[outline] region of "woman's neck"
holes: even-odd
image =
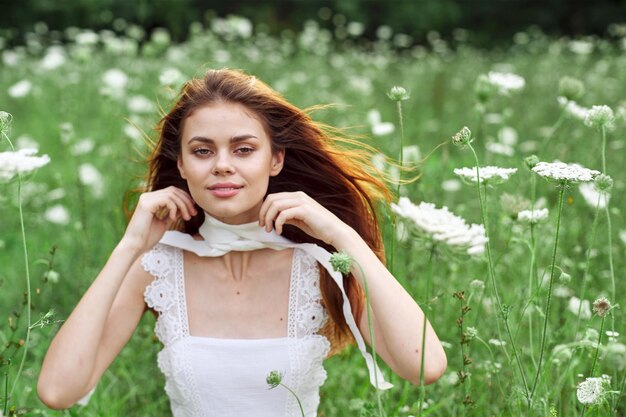
[[[228,278],[233,280],[235,282],[241,282],[248,276],[247,272],[249,269],[254,253],[259,251],[245,251],[241,252],[237,251],[231,251],[220,258],[226,270]]]

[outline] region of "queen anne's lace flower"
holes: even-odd
[[[610,194],[605,192],[599,192],[596,188],[595,184],[588,182],[586,182],[579,185],[579,190],[584,199],[589,206],[596,209],[596,205],[600,209],[604,209],[609,202]]]
[[[577,390],[577,397],[580,403],[585,405],[589,405],[598,404],[602,400],[604,393],[604,379],[600,377],[595,377],[591,378],[586,378],[586,380],[580,383]]]
[[[392,210],[398,215],[410,221],[415,228],[418,234],[424,235],[435,241],[445,243],[451,247],[464,250],[468,255],[476,255],[484,253],[484,246],[488,239],[485,234],[485,230],[483,225],[472,224],[468,226],[464,220],[450,212],[446,206],[440,209],[436,208],[434,204],[423,202],[418,205],[413,204],[407,197],[401,197],[398,204],[391,203]]]
[[[502,168],[494,166],[485,166],[478,169],[481,183],[487,183],[491,184],[496,183],[500,183],[508,180],[511,175],[517,172],[517,168]],[[477,179],[476,167],[467,168],[469,167],[465,167],[463,168],[458,168],[454,169],[454,173],[462,178],[475,183]]]
[[[540,208],[542,209],[528,210],[523,210],[518,213],[518,221],[525,222],[531,224],[535,224],[547,219],[549,212],[547,208]]]
[[[26,149],[22,149],[15,152],[0,152],[0,181],[8,181],[10,180],[19,174],[25,174],[44,166],[50,162],[48,155],[36,156],[37,150],[28,148]]]
[[[598,171],[585,168],[575,163],[569,164],[557,161],[552,163],[546,162],[540,162],[531,169],[539,175],[548,179],[556,180],[562,182],[583,182],[592,181],[596,175],[601,173]]]
[[[518,75],[511,73],[505,73],[490,71],[487,76],[489,81],[493,86],[497,87],[500,93],[506,95],[514,91],[518,91],[524,88],[525,84],[524,78]]]
[[[587,113],[584,121],[586,125],[592,127],[601,127],[612,128],[615,119],[613,110],[609,107],[605,105],[599,105],[601,106],[594,105]]]

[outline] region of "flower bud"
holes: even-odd
[[[470,143],[471,143],[471,132],[469,128],[464,126],[461,130],[452,136],[452,143],[457,146],[464,146]]]
[[[524,159],[524,161],[527,167],[532,170],[540,161],[538,157],[535,155],[530,155],[530,156]]]
[[[389,91],[387,94],[390,99],[394,101],[404,101],[409,99],[409,95],[405,88],[404,88],[400,86],[393,86]]]
[[[274,370],[270,372],[266,378],[266,382],[268,385],[270,390],[276,387],[281,384],[282,380],[282,375],[279,371],[275,370]]]
[[[484,290],[485,286],[484,282],[480,280],[472,280],[470,283],[470,288],[473,293],[481,294]]]
[[[580,98],[584,93],[584,84],[579,80],[568,76],[564,76],[559,81],[558,91],[558,95],[574,101]]]
[[[609,107],[605,105],[594,106],[587,112],[584,123],[590,127],[604,127],[608,129],[612,128],[615,119],[613,110]]]
[[[613,184],[613,181],[611,177],[607,175],[603,174],[598,174],[594,179],[594,183],[596,187],[597,190],[606,192],[610,192],[612,188]]]
[[[612,306],[608,299],[604,297],[599,297],[601,298],[596,299],[593,304],[593,310],[598,316],[603,318],[607,315],[612,308]]]
[[[496,92],[496,88],[494,86],[489,80],[488,76],[482,73],[477,79],[474,87],[474,91],[476,98],[479,103],[483,103],[487,102],[492,95]]]
[[[4,111],[0,111],[0,135],[6,135],[8,136],[10,131],[12,120],[12,115],[9,113]]]
[[[334,252],[331,256],[329,261],[334,270],[343,274],[346,275],[350,274],[350,271],[352,266],[353,258],[345,252]]]
[[[571,275],[564,271],[561,271],[561,273],[558,279],[561,284],[569,284],[567,283],[571,282]]]

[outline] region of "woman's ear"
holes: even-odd
[[[285,150],[283,149],[273,153],[272,158],[272,163],[270,172],[270,176],[275,176],[279,174],[283,168],[285,155]]]
[[[177,158],[177,166],[180,174],[182,178],[186,180],[187,179],[185,174],[181,158],[179,158],[181,157]]]

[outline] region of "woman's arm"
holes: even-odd
[[[143,194],[123,237],[112,253],[106,264],[59,331],[51,343],[43,363],[38,383],[38,393],[42,401],[51,408],[68,408],[90,391],[97,383],[103,373],[131,336],[145,310],[143,291],[152,278],[139,264],[139,256],[158,242],[171,222],[181,217],[187,220],[196,214],[192,199],[182,190],[170,187],[165,189]],[[166,212],[167,218],[159,218],[158,213]]]
[[[378,355],[401,377],[419,385],[421,372],[421,352],[423,328],[425,317],[419,306],[380,261],[367,244],[354,230],[343,222],[332,213],[303,192],[287,192],[268,195],[261,209],[259,223],[269,231],[273,226],[280,235],[284,223],[296,226],[311,236],[333,246],[339,251],[344,251],[353,257],[363,270],[368,284],[376,350]],[[426,332],[424,382],[428,384],[438,379],[444,372],[447,366],[447,359],[441,343],[428,322]],[[367,312],[363,311],[359,327],[364,338],[368,343],[371,339],[368,326]],[[359,266],[353,265],[352,270],[362,288],[365,286]]]

